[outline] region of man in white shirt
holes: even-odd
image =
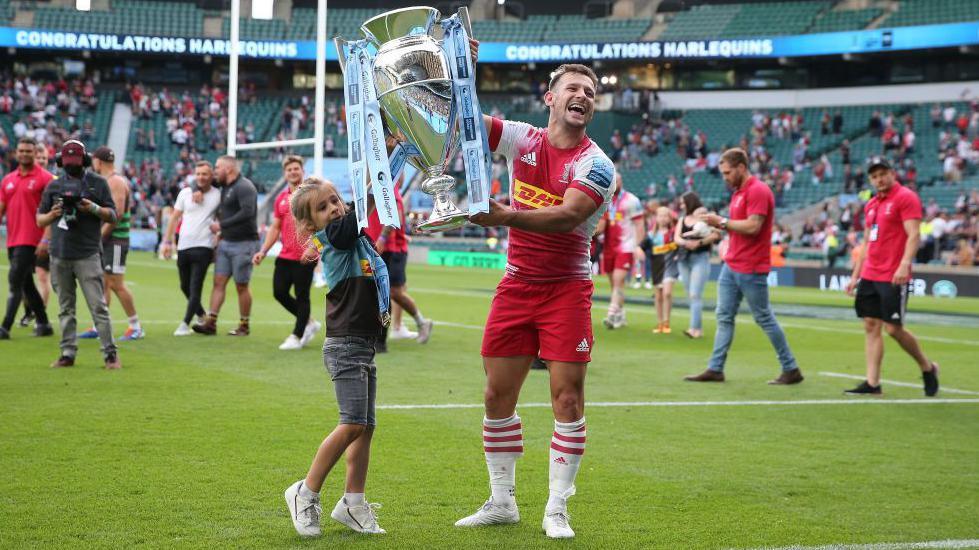
[[[174,234],[177,223],[182,219],[177,246],[178,255],[177,262],[180,278],[181,290],[188,299],[184,317],[174,333],[175,337],[194,334],[189,325],[195,314],[202,319],[205,313],[201,300],[203,284],[210,264],[213,260],[217,238],[211,228],[221,200],[221,192],[213,186],[213,169],[208,161],[201,161],[196,164],[194,173],[197,186],[202,194],[202,200],[198,203],[193,200],[193,189],[189,187],[182,189],[176,199],[173,212],[168,222],[162,247],[163,256],[168,258],[172,255]]]

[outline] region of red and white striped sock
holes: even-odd
[[[577,421],[566,423],[556,421],[550,447],[549,494],[546,510],[565,510],[567,498],[575,494],[575,480],[585,448],[586,434],[585,418],[583,417]]]
[[[489,473],[490,483],[494,502],[498,504],[510,504],[514,502],[515,490],[515,470],[516,460],[523,455],[523,444],[522,427],[520,418],[515,412],[510,418],[495,420],[484,417],[483,426],[483,436],[485,456]]]

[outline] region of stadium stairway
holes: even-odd
[[[128,142],[132,126],[132,111],[129,104],[119,102],[114,104],[107,140],[107,144],[116,154],[116,166],[125,166]]]

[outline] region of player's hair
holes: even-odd
[[[35,148],[38,146],[38,142],[34,137],[25,136],[18,139],[18,146],[24,144],[34,146]]]
[[[670,221],[668,226],[663,228],[665,230],[670,230],[673,226],[675,222],[672,211],[668,207],[664,206],[659,206],[656,211],[656,219],[655,224],[657,229],[659,229],[660,225],[658,220],[661,213],[666,213],[669,217]]]
[[[195,168],[206,167],[210,169],[214,169],[213,168],[210,162],[206,160],[200,160],[195,163]]]
[[[215,164],[220,161],[231,162],[236,168],[240,168],[238,164],[238,160],[234,156],[228,155],[221,155],[216,159]]]
[[[703,206],[702,202],[696,192],[692,191],[687,191],[681,197],[681,199],[685,213],[689,215],[693,213],[698,208]]]
[[[739,165],[748,166],[748,157],[745,151],[740,148],[732,148],[725,151],[720,158],[719,163],[726,163],[732,168]]]
[[[596,90],[598,86],[598,79],[594,71],[588,66],[580,64],[561,64],[553,73],[548,86],[548,90],[553,91],[553,90],[562,76],[569,73],[581,74],[587,76],[592,82]]]
[[[282,166],[283,170],[289,165],[294,163],[298,163],[301,168],[304,164],[304,160],[303,157],[293,154],[285,156],[282,162]]]

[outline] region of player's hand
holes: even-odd
[[[845,291],[848,296],[854,296],[856,287],[859,281],[859,279],[855,277],[851,277],[846,287]]]
[[[489,199],[489,213],[479,213],[469,217],[469,222],[485,227],[492,227],[506,225],[506,220],[508,215],[511,211],[509,208],[504,206],[495,200]]]
[[[37,245],[35,253],[37,259],[43,260],[47,258],[49,254],[49,244],[42,241]]]
[[[265,255],[263,252],[259,251],[253,256],[252,261],[253,265],[255,266],[259,266],[262,262],[265,257]]]
[[[203,202],[203,192],[199,190],[197,190],[192,193],[192,201],[197,204],[202,204]]]
[[[910,264],[902,263],[898,268],[895,273],[892,279],[892,284],[899,286],[907,284],[910,278]]]
[[[49,210],[49,214],[53,216],[53,220],[59,218],[63,215],[64,211],[64,205],[62,199],[58,199],[58,200],[54,202],[50,211]]]
[[[470,37],[469,41],[470,49],[472,64],[475,65],[478,59],[479,41]]]
[[[716,214],[710,213],[693,216],[698,221],[703,222],[710,226],[715,227],[720,227],[721,222],[723,218]]]
[[[645,253],[641,248],[637,246],[633,251],[634,259],[638,261],[644,261],[645,259]]]
[[[310,247],[305,250],[301,258],[301,263],[311,264],[315,264],[319,259],[319,254],[315,248]]]
[[[378,239],[375,243],[375,248],[378,254],[383,254],[385,250],[386,246],[386,239],[382,237]]]
[[[688,250],[692,251],[699,247],[701,244],[699,241],[690,239],[684,240],[683,246]]]
[[[172,255],[173,245],[169,243],[164,242],[161,246],[161,253],[164,259],[169,260]]]
[[[219,222],[212,222],[210,225],[210,231],[214,234],[219,234],[221,230],[221,227]]]

